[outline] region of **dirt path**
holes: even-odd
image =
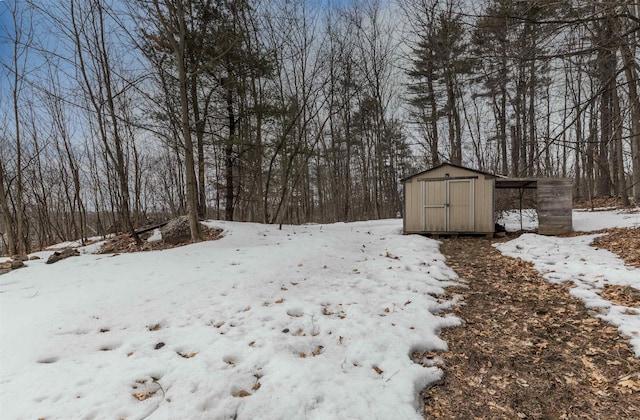
[[[589,315],[582,302],[570,296],[568,292],[570,285],[553,285],[546,282],[528,263],[503,256],[490,245],[496,240],[472,238],[442,239],[441,251],[447,258],[447,264],[468,282],[468,288],[449,289],[449,293],[463,295],[465,303],[455,309],[455,314],[465,321],[463,326],[442,331],[441,337],[449,343],[450,351],[440,354],[444,362],[444,380],[424,393],[425,418],[467,419],[506,418],[562,419],[567,418],[606,419],[640,419],[640,360],[636,359],[615,328]]]

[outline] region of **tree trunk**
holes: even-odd
[[[448,75],[446,82],[447,97],[448,121],[449,138],[451,151],[451,163],[462,165],[461,141],[459,134],[460,120],[456,104],[456,98],[454,82],[452,75]]]
[[[509,170],[507,132],[507,124],[506,105],[507,107],[506,64],[503,70],[505,76],[505,80],[503,80],[500,86],[500,104],[498,118],[499,116],[499,141],[501,146],[500,155],[502,166],[502,175],[506,176],[509,175]],[[514,130],[511,130],[511,136],[513,140],[515,136]],[[512,165],[514,171],[516,165]]]
[[[622,137],[623,125],[623,117],[621,113],[619,102],[618,92],[614,90],[613,97],[613,110],[615,117],[615,124],[613,141],[615,146],[616,155],[615,156],[615,165],[617,168],[617,177],[613,177],[617,185],[616,191],[620,196],[623,206],[630,206],[629,193],[627,186],[624,168],[623,141]]]
[[[21,73],[19,65],[19,57],[24,51],[20,52],[22,29],[21,22],[18,21],[18,6],[14,3],[12,14],[15,33],[15,38],[13,40],[13,56],[11,73],[13,72],[12,99],[16,147],[16,186],[15,191],[16,197],[16,209],[15,213],[16,225],[16,253],[22,255],[28,252],[25,239],[24,224],[23,199],[23,183],[22,160],[22,145],[20,121],[19,106],[19,99],[21,79]]]
[[[438,114],[436,98],[434,87],[434,80],[435,76],[431,65],[429,62],[427,72],[427,77],[430,111],[431,137],[431,163],[434,167],[440,164],[439,151],[438,126],[437,128],[438,118]]]
[[[538,148],[536,133],[536,114],[535,101],[537,84],[536,67],[535,52],[534,55],[530,60],[529,67],[529,90],[528,97],[529,95],[528,118],[528,128],[529,132],[528,139],[528,152],[527,175],[530,176],[534,176],[534,166],[539,167],[539,160],[536,153]],[[538,172],[537,175],[541,175]]]
[[[0,210],[2,214],[4,230],[7,240],[7,252],[9,255],[13,255],[17,253],[15,237],[13,229],[13,218],[12,218],[8,203],[8,196],[7,191],[5,188],[5,179],[4,166],[2,160],[2,156],[0,156]]]
[[[191,101],[191,105],[193,116],[195,123],[195,128],[197,155],[197,169],[198,175],[197,179],[198,203],[198,217],[202,219],[206,218],[206,191],[205,168],[204,141],[208,104],[211,96],[209,94],[205,100],[204,108],[201,113],[198,92],[198,79],[196,69],[195,58],[191,55],[190,60],[192,73],[190,79]]]
[[[226,193],[225,198],[225,220],[232,221],[234,217],[234,178],[233,173],[234,165],[233,148],[236,131],[236,119],[233,104],[233,92],[230,87],[226,87],[226,106],[229,129],[228,138],[225,145],[225,189]],[[230,83],[228,79],[226,83]]]
[[[185,56],[187,49],[187,31],[185,19],[185,12],[182,0],[177,0],[175,4],[178,21],[178,41],[174,49],[177,54],[178,80],[180,94],[181,116],[181,124],[185,150],[186,190],[187,208],[191,233],[191,238],[193,242],[199,241],[201,238],[198,216],[197,182],[195,172],[194,152],[190,126],[188,91],[189,78],[187,73]]]
[[[635,59],[630,47],[627,43],[622,42],[620,46],[622,59],[624,64],[624,70],[628,87],[631,124],[630,138],[632,165],[632,194],[638,204],[640,204],[640,97],[638,91],[638,87],[637,56]]]
[[[167,8],[169,16],[165,17],[158,0],[153,0],[157,18],[165,32],[163,35],[171,47],[176,57],[176,65],[178,73],[178,80],[180,103],[180,122],[181,132],[184,141],[187,209],[191,234],[191,240],[195,242],[201,240],[201,235],[198,217],[198,207],[197,184],[195,171],[194,150],[191,132],[189,101],[189,77],[187,69],[186,55],[188,51],[186,16],[184,0],[164,0],[163,4]]]
[[[599,41],[600,43],[598,57],[599,76],[602,88],[600,99],[600,127],[601,131],[598,154],[598,169],[597,196],[610,196],[611,192],[611,183],[609,157],[608,152],[609,144],[612,140],[613,128],[613,115],[612,111],[613,93],[616,87],[616,58],[615,49],[612,49],[610,44],[613,39],[613,26],[611,18],[606,18],[602,24]]]

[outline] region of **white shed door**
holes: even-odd
[[[447,215],[446,186],[444,182],[440,181],[424,181],[423,194],[423,209],[424,231],[429,232],[433,232],[446,231],[447,223]]]
[[[423,209],[424,231],[429,232],[473,232],[475,223],[474,218],[474,179],[454,179],[450,180],[423,180]]]
[[[447,185],[448,199],[448,230],[454,232],[474,232],[474,199],[473,195],[474,187],[474,179],[466,179],[464,180],[450,180],[446,181]]]

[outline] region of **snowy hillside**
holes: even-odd
[[[401,236],[401,219],[328,225],[278,226],[244,223],[208,222],[224,230],[223,239],[162,251],[116,255],[91,255],[96,245],[84,249],[85,254],[46,266],[43,260],[27,262],[28,267],[0,276],[0,418],[5,419],[230,419],[398,419],[421,418],[419,392],[442,376],[441,360],[433,353],[414,364],[411,355],[448,348],[438,335],[443,327],[458,325],[460,320],[446,313],[458,299],[445,298],[444,288],[459,282],[438,250],[438,242],[417,235]],[[505,254],[531,262],[551,282],[573,281],[572,294],[583,299],[595,315],[617,326],[640,356],[640,308],[624,307],[605,300],[600,293],[608,284],[640,289],[640,269],[627,266],[614,254],[588,245],[595,235],[562,238],[525,234],[516,239],[496,246]],[[640,212],[574,212],[574,229],[585,231],[616,226],[640,227]]]
[[[291,419],[366,418],[371,419],[420,418],[418,392],[441,375],[439,368],[421,366],[410,359],[411,352],[446,349],[446,344],[436,336],[441,328],[459,323],[453,316],[439,315],[454,303],[437,299],[457,276],[445,266],[435,241],[417,236],[401,236],[401,220],[276,228],[255,224],[214,222],[210,224],[224,229],[224,239],[164,251],[117,255],[83,255],[46,266],[42,260],[28,262],[28,267],[0,276],[0,412],[2,419],[50,419],[111,418],[197,419],[252,418]]]

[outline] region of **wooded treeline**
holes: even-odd
[[[122,230],[130,232],[152,220],[189,214],[194,241],[199,238],[199,217],[277,223],[329,222],[394,217],[401,211],[400,177],[445,161],[511,176],[566,176],[576,178],[576,197],[609,196],[640,198],[640,114],[639,83],[640,3],[629,1],[541,1],[488,0],[470,3],[452,0],[354,0],[335,5],[330,1],[292,0],[54,0],[46,2],[8,0],[0,4],[2,45],[0,115],[0,252],[15,254],[55,242]]]

